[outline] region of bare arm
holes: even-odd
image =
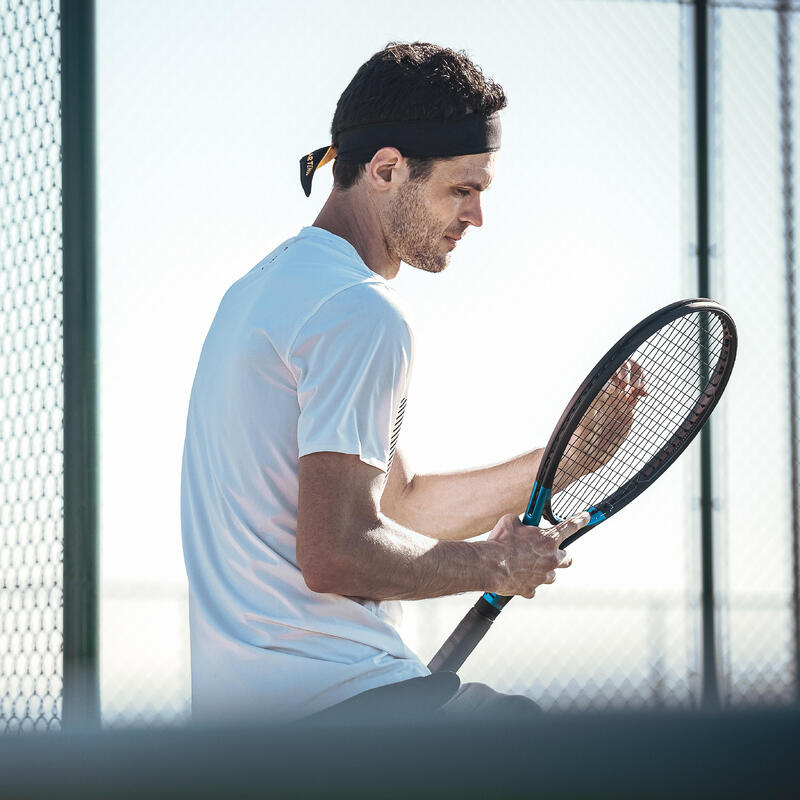
[[[513,513],[494,521],[492,538],[484,542],[437,541],[394,523],[378,510],[385,473],[360,461],[357,456],[334,453],[312,453],[299,460],[297,562],[309,587],[314,591],[377,599],[421,599],[474,590],[531,597],[537,586],[555,580],[555,570],[572,562],[557,545],[588,521],[588,514],[546,531],[523,525]]]
[[[399,524],[438,540],[464,540],[491,530],[499,518],[506,514],[519,515],[525,511],[543,450],[538,449],[499,464],[477,469],[445,474],[413,475],[404,454],[397,450],[380,505],[382,513]]]
[[[537,449],[497,465],[447,474],[414,475],[401,451],[397,451],[380,503],[381,511],[397,523],[439,540],[463,540],[489,531],[503,514],[520,514],[525,511],[544,450]],[[647,396],[642,368],[635,362],[628,359],[613,375],[585,413],[567,448],[567,470],[558,470],[554,479],[554,491],[558,491],[581,476],[596,471],[613,457],[630,432],[637,399]]]

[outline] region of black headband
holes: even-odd
[[[306,196],[310,195],[313,176],[317,169],[335,158],[352,163],[368,163],[381,147],[396,147],[405,157],[422,158],[450,157],[498,151],[500,147],[501,127],[498,113],[489,116],[474,114],[452,121],[409,121],[376,123],[352,128],[339,133],[339,147],[326,146],[304,156],[300,160],[301,183]]]

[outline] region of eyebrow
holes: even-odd
[[[457,181],[456,184],[462,186],[466,186],[475,190],[481,192],[485,191],[489,189],[492,183],[490,183],[484,187],[482,184],[474,181]]]

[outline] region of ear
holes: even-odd
[[[400,151],[393,147],[384,147],[377,151],[371,160],[366,166],[366,178],[371,189],[381,192],[385,192],[407,179],[408,173],[408,165]]]

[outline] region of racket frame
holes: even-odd
[[[634,476],[598,505],[584,509],[591,514],[588,524],[560,544],[561,550],[628,504],[670,466],[698,434],[720,398],[727,384],[736,358],[737,342],[736,326],[730,314],[718,302],[705,298],[677,301],[658,310],[644,319],[616,342],[589,373],[572,397],[551,435],[539,466],[530,499],[522,520],[523,524],[537,526],[543,516],[554,525],[563,521],[554,514],[551,505],[552,488],[558,465],[574,431],[594,399],[612,375],[652,335],[670,323],[689,314],[707,311],[717,315],[723,322],[724,335],[719,358],[710,375],[704,392],[674,434],[653,458]],[[479,599],[435,655],[427,667],[433,672],[445,670],[457,671],[512,597],[485,592]]]
[[[706,389],[672,436],[640,471],[598,505],[584,509],[592,515],[589,523],[562,543],[564,548],[627,505],[674,462],[698,434],[719,400],[728,382],[736,356],[737,340],[735,323],[729,313],[718,303],[709,299],[700,298],[675,302],[653,313],[624,335],[598,362],[571,398],[552,433],[539,467],[529,503],[522,520],[524,524],[538,525],[543,515],[554,526],[563,520],[552,511],[551,501],[554,481],[560,460],[575,430],[592,402],[614,373],[650,336],[681,317],[700,312],[712,312],[722,321],[724,334],[719,357],[708,378]]]

